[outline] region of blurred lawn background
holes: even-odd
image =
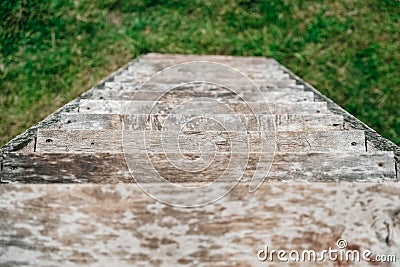
[[[0,7],[0,145],[40,120],[94,85],[97,81],[139,55],[149,52],[212,54],[273,57],[363,121],[394,142],[400,145],[400,2],[396,0],[356,0],[322,1],[285,0],[253,1],[248,0],[170,1],[166,4],[161,1],[84,0],[66,1],[56,0],[50,1],[2,0]]]

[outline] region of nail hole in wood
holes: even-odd
[[[51,139],[46,139],[45,143],[46,141],[46,143],[50,143],[54,141]]]
[[[91,142],[91,145],[94,145],[94,142]]]
[[[87,107],[87,110],[90,110],[90,107]]]
[[[320,110],[316,110],[316,113],[320,113]]]
[[[383,167],[384,165],[384,163],[380,162],[378,164],[379,167]]]
[[[73,121],[69,120],[68,119],[67,124],[69,124]]]
[[[353,146],[356,146],[358,144],[355,142],[351,142],[352,147]]]

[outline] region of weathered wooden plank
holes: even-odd
[[[114,81],[123,83],[130,82],[135,83],[136,80],[146,78],[145,81],[154,75],[158,75],[159,70],[168,71],[171,77],[161,81],[168,83],[172,83],[177,80],[180,81],[182,77],[182,73],[192,75],[196,71],[204,73],[206,78],[214,77],[218,74],[212,73],[215,66],[210,65],[210,70],[199,70],[194,66],[180,66],[174,65],[171,61],[171,65],[161,64],[166,67],[162,70],[160,65],[154,66],[149,65],[144,70],[142,65],[135,68],[130,68],[129,70],[114,76]],[[231,66],[227,65],[226,71],[227,73],[232,72],[239,73],[243,77],[250,79],[254,81],[271,82],[272,84],[287,83],[292,85],[296,85],[295,80],[279,68],[275,67],[269,68],[250,68],[243,66],[239,70],[238,68],[232,69],[228,68]],[[170,70],[170,67],[172,67],[177,70]],[[224,71],[224,68],[220,69]],[[239,79],[241,77],[235,77]],[[221,73],[225,75],[226,73]]]
[[[167,102],[145,101],[110,100],[99,100],[81,99],[79,107],[79,113],[110,114],[185,114],[196,114],[200,115],[205,114],[289,114],[308,114],[329,113],[326,102],[296,102],[274,103],[259,103],[255,102],[239,103],[227,103],[203,101],[195,101]]]
[[[250,130],[257,130],[268,131],[268,129],[274,129],[277,131],[298,131],[331,130],[339,130],[343,129],[343,117],[338,115],[330,114],[294,115],[287,114],[269,115],[261,115],[213,114],[193,120],[193,116],[181,114],[173,115],[133,115],[125,116],[117,114],[96,114],[74,113],[61,113],[61,127],[65,129],[85,129],[104,130],[109,129],[118,130],[122,130],[122,121],[125,120],[125,129],[134,130],[143,130],[147,129],[156,130],[198,130],[203,131],[212,129],[211,126],[217,126],[212,122],[218,122],[222,125],[227,125],[232,130],[240,130],[244,127]],[[238,120],[243,124],[237,124]]]
[[[271,170],[267,173],[271,162],[262,158],[271,158],[272,154],[244,153],[229,153],[219,152],[210,154],[186,153],[184,157],[179,153],[136,153],[128,154],[116,153],[9,153],[3,154],[3,169],[1,174],[3,182],[38,183],[106,183],[133,182],[125,162],[128,162],[139,178],[145,181],[154,181],[155,175],[160,174],[172,182],[209,182],[219,178],[218,174],[224,173],[220,181],[235,179],[243,174],[242,181],[249,181],[256,169],[267,175],[270,180],[289,180],[326,181],[332,180],[375,181],[396,180],[393,152],[357,153],[351,152],[341,153],[321,152],[299,153],[275,153]],[[187,172],[177,168],[178,164],[189,164],[186,168],[205,168],[200,172]],[[174,159],[176,165],[172,165],[169,159]],[[225,169],[229,166],[229,172]],[[243,166],[247,169],[243,172]]]
[[[367,266],[369,262],[330,261],[327,256],[323,262],[279,262],[275,254],[274,262],[259,262],[257,252],[268,246],[269,250],[315,250],[319,255],[322,250],[337,249],[337,239],[347,240],[347,251],[356,250],[360,253],[368,249],[376,255],[395,255],[399,262],[400,252],[400,229],[398,224],[400,204],[400,187],[398,183],[373,184],[347,183],[325,183],[301,184],[267,183],[256,192],[250,194],[246,185],[239,185],[224,198],[208,206],[188,209],[166,205],[154,200],[140,190],[137,185],[4,185],[0,187],[0,252],[0,265],[5,266],[111,266],[336,266]],[[156,184],[153,189],[163,194],[166,189]],[[373,266],[387,266],[387,263],[373,262]],[[184,200],[188,195],[180,195]],[[397,266],[395,261],[392,266]]]
[[[136,83],[116,82],[104,82],[104,90],[116,90],[114,91],[122,90],[133,91],[141,89],[142,90],[152,90],[156,87],[159,89],[164,91],[172,87],[175,87],[181,84],[176,84],[168,83],[170,84],[159,83],[155,84],[150,82],[142,83]],[[263,92],[280,91],[284,92],[289,91],[304,91],[304,86],[298,85],[293,87],[289,86],[280,87],[276,86],[269,86],[265,87],[259,86],[258,89]],[[254,90],[254,87],[240,87],[244,91],[250,91]]]
[[[198,61],[204,61],[215,62],[228,65],[240,69],[253,70],[277,69],[280,67],[279,63],[272,59],[263,57],[244,57],[230,56],[208,55],[175,55],[153,54],[147,54],[141,58],[138,63],[142,66],[149,66],[161,68],[165,68],[167,66],[189,62]]]
[[[231,102],[241,102],[245,101],[258,102],[293,102],[314,101],[314,94],[311,92],[298,91],[274,92],[263,92],[265,93],[257,92],[244,92],[240,94],[224,89],[226,90],[210,91],[212,90],[204,91],[179,90],[178,88],[167,91],[162,91],[140,90],[136,91],[108,90],[94,90],[91,99],[104,99],[123,100],[146,101],[174,101],[178,99],[189,101],[201,98],[209,98]]]
[[[247,151],[260,152],[271,152],[271,148],[267,146],[266,140],[270,138],[275,141],[277,152],[299,152],[316,151],[325,152],[366,151],[364,132],[355,130],[351,131],[291,132],[270,132],[236,131],[232,132],[224,131],[161,131],[127,131],[109,130],[67,130],[39,129],[37,135],[36,152],[86,152],[90,153],[99,152],[123,152],[122,145],[125,152],[133,153],[145,151],[175,153],[182,152],[186,153],[197,152],[231,152],[243,152]]]
[[[253,66],[257,66],[257,64],[264,64],[277,65],[276,61],[270,58],[254,56],[241,56],[219,55],[207,55],[185,54],[173,54],[167,53],[169,54],[159,53],[148,53],[140,58],[141,61],[155,62],[172,61],[176,62],[197,61],[201,61],[201,60],[205,61],[226,62],[224,61],[231,62],[240,62],[247,65],[249,64]]]
[[[138,71],[142,71],[144,69],[151,69],[155,71],[159,71],[171,66],[179,64],[200,61],[214,62],[226,65],[237,69],[241,71],[246,73],[265,72],[269,71],[278,72],[282,75],[284,74],[279,65],[276,61],[270,59],[264,58],[259,58],[249,59],[237,57],[214,56],[204,55],[186,55],[178,57],[171,58],[155,58],[151,56],[145,55],[136,62],[136,64],[129,66],[128,73],[134,73]]]
[[[255,84],[257,87],[268,88],[284,88],[288,87],[301,89],[304,87],[296,84],[296,80],[287,78],[279,80],[272,80],[268,78],[256,78],[241,80],[238,79],[234,80],[230,77],[225,78],[227,79],[218,78],[219,84],[223,85],[230,88],[233,83],[240,88],[243,88],[249,85],[250,82]],[[146,76],[126,75],[114,76],[114,82],[124,83],[139,84],[145,83],[152,75]],[[168,75],[168,78],[164,79],[157,77],[157,83],[170,84],[182,83],[183,81],[190,82],[196,81],[195,77],[192,78],[188,77],[185,79],[180,78],[179,73]],[[204,81],[213,82],[212,77],[204,77]],[[249,78],[254,75],[248,75]],[[215,74],[216,76],[215,72],[209,72]]]
[[[275,67],[255,68],[241,66],[241,69],[236,68],[235,72],[240,72],[246,76],[251,79],[270,80],[284,80],[291,82],[296,80],[289,78],[291,77],[284,72],[279,68]],[[131,68],[124,72],[118,75],[114,76],[116,82],[122,82],[127,80],[131,80],[140,79],[144,77],[150,78],[153,75],[157,73],[161,69],[161,65],[155,64],[158,66],[157,67],[150,65],[143,68],[143,65],[139,65]],[[163,63],[162,65],[165,68],[173,66],[179,68],[172,62],[171,61],[169,65]],[[191,66],[188,66],[184,69],[191,70]],[[176,74],[180,74],[172,70],[171,73]],[[229,67],[234,67],[231,65],[226,65]],[[233,71],[232,69],[227,71]]]

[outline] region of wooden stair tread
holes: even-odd
[[[251,79],[261,79],[275,81],[283,80],[292,83],[293,80],[291,80],[289,75],[279,68],[275,66],[265,67],[264,69],[258,68],[248,68],[243,65],[235,69]],[[119,82],[119,81],[128,80],[133,79],[131,80],[139,79],[144,77],[149,78],[160,70],[160,67],[156,67],[150,64],[147,68],[139,69],[141,68],[133,67],[129,68],[128,70],[120,74],[114,76],[114,81]],[[174,77],[170,77],[171,79],[165,81],[169,82],[175,78],[179,78],[179,74],[183,74],[182,73],[177,65],[178,68],[174,68],[173,70],[169,69],[170,73],[174,75]],[[190,68],[187,68],[185,74],[190,73]],[[204,75],[216,75],[210,72]]]
[[[296,81],[290,78],[275,78],[267,76],[263,77],[264,76],[245,75],[259,87],[287,87],[285,86],[297,87]],[[113,81],[116,82],[121,82],[126,83],[139,84],[147,82],[155,73],[150,72],[146,75],[141,74],[135,75],[129,75],[125,74],[121,75],[115,75]],[[169,84],[173,84],[180,83],[182,80],[178,73],[175,74],[179,76],[170,76],[166,79],[158,78],[157,81],[158,83]],[[219,84],[228,84],[232,82],[230,77],[225,79],[218,77],[217,73],[210,75],[212,77],[204,77],[205,81],[212,81],[212,78],[216,76],[221,83]],[[245,85],[249,83],[249,80],[245,80],[241,81],[236,81],[238,85]],[[191,80],[190,76],[186,79]],[[298,88],[302,88],[301,86]]]
[[[94,90],[90,99],[99,99],[122,100],[147,101],[173,101],[177,99],[188,101],[200,98],[214,98],[232,102],[233,101],[244,102],[242,101],[261,102],[293,102],[314,101],[314,94],[311,92],[298,91],[290,92],[244,92],[239,95],[226,89],[217,91],[180,91],[173,89],[170,91],[153,91],[149,90],[127,91],[97,90]]]
[[[220,173],[224,168],[222,164],[232,164],[233,170],[223,176],[230,178],[243,175],[243,182],[250,180],[256,168],[267,171],[273,156],[273,163],[268,176],[270,180],[338,181],[342,180],[369,181],[373,182],[396,179],[395,165],[393,152],[346,152],[342,153],[320,152],[291,152],[270,154],[250,153],[226,153],[222,152],[209,154],[202,153],[205,158],[215,157],[213,163],[201,174],[194,172],[184,172],[171,165],[168,158],[181,159],[185,164],[189,158],[198,159],[199,153],[188,153],[184,159],[180,153],[133,153],[129,154],[119,153],[4,153],[3,160],[2,182],[32,183],[105,183],[134,182],[127,168],[126,161],[134,168],[135,172],[141,172],[141,179],[154,178],[154,169],[148,167],[150,156],[155,166],[171,179],[171,182],[194,182],[199,181],[203,182],[212,181],[218,177],[214,173]],[[195,160],[191,161],[194,167],[205,162]],[[247,163],[246,172],[242,173],[243,162]],[[235,173],[236,167],[240,169]]]
[[[278,132],[230,131],[187,131],[183,132],[175,131],[132,131],[104,130],[59,130],[39,129],[37,135],[36,152],[86,152],[90,153],[101,152],[119,152],[125,151],[130,153],[147,151],[152,152],[197,152],[202,144],[202,152],[243,152],[247,151],[260,152],[271,152],[274,148],[269,147],[266,140],[273,140],[276,145],[275,152],[307,152],[311,151],[330,152],[336,151],[343,152],[347,151],[352,152],[358,151],[362,152],[366,151],[364,132],[356,130],[348,131]]]
[[[253,102],[241,103],[221,103],[205,101],[196,101],[195,105],[187,102],[182,104],[188,104],[185,106],[181,106],[182,110],[182,114],[223,114],[227,113],[250,114],[310,114],[329,113],[326,102],[304,102],[266,103]],[[82,113],[119,114],[125,114],[128,110],[130,114],[157,114],[170,114],[172,110],[181,102],[174,103],[168,102],[146,101],[111,100],[99,100],[81,99],[79,106],[79,112]]]
[[[223,125],[229,125],[230,129],[235,129],[239,130],[244,126],[248,129],[253,129],[258,126],[263,130],[270,129],[274,129],[277,131],[302,131],[325,130],[338,130],[343,129],[343,117],[339,115],[329,114],[318,114],[304,115],[290,114],[264,115],[216,114],[209,114],[203,118],[199,118],[200,123],[195,125],[188,122],[194,117],[192,115],[176,114],[169,114],[164,115],[158,114],[154,115],[138,114],[134,115],[106,114],[74,113],[61,113],[60,127],[66,129],[88,129],[98,130],[107,129],[122,130],[122,121],[128,122],[132,125],[131,130],[144,130],[146,125],[153,130],[158,130],[194,129],[203,130],[208,129],[208,123],[212,120],[219,122]],[[243,123],[238,125],[237,121],[241,121]],[[204,123],[204,128],[201,127]]]
[[[140,89],[143,90],[154,90],[155,87],[161,90],[166,90],[181,85],[181,83],[177,84],[171,83],[167,84],[163,83],[153,83],[150,81],[143,81],[142,83],[134,82],[136,83],[128,82],[112,82],[106,82],[101,86],[96,89],[104,90],[121,91],[136,91]],[[286,86],[258,86],[258,90],[262,92],[299,92],[304,91],[304,86],[300,85],[292,86],[288,85]],[[240,87],[242,91],[248,92],[252,92],[256,88],[251,88],[242,86],[244,87]]]
[[[256,266],[266,264],[257,260],[257,251],[268,245],[270,249],[282,249],[295,250],[313,249],[317,251],[331,247],[337,249],[336,240],[346,239],[350,246],[355,243],[360,251],[368,250],[383,254],[399,254],[399,247],[387,245],[386,237],[394,244],[400,242],[398,235],[390,235],[390,229],[397,229],[392,212],[400,209],[400,188],[398,183],[375,184],[353,183],[314,183],[300,184],[266,183],[255,193],[249,194],[247,184],[239,185],[223,199],[205,207],[186,209],[163,205],[146,195],[136,184],[112,185],[1,185],[0,190],[0,233],[0,245],[3,252],[0,264],[6,265],[11,261],[17,265],[26,265],[26,259],[34,260],[37,266],[57,266],[61,262],[66,265],[86,265],[147,266],[150,261],[157,262],[158,266],[179,266],[184,262],[194,262],[198,265],[227,266]],[[155,184],[154,189],[166,194],[164,186]],[[352,263],[352,266],[366,266],[364,261]],[[185,199],[188,195],[179,195],[180,199]],[[325,261],[319,266],[328,266]],[[226,257],[227,254],[236,256]]]
[[[151,91],[155,91],[159,90],[164,91],[173,88],[180,91],[198,91],[202,92],[207,91],[216,91],[227,90],[227,87],[224,85],[211,84],[204,81],[191,82],[187,83],[166,83],[155,81],[150,80],[146,82],[141,84],[125,82],[105,82],[103,86],[97,89],[103,90],[122,91],[136,91],[140,90]],[[264,87],[259,87],[254,86],[250,87],[239,87],[241,92],[253,92],[259,90],[263,92],[304,92],[304,88],[294,88],[290,86],[280,88],[275,90]]]

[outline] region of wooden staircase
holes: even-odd
[[[400,242],[400,187],[397,182],[398,148],[383,150],[370,138],[371,133],[348,121],[348,115],[331,108],[332,102],[321,100],[322,96],[297,78],[273,59],[245,57],[148,54],[130,63],[60,110],[4,147],[2,153],[0,214],[3,219],[0,225],[0,264],[24,266],[33,262],[43,267],[61,263],[101,266],[113,264],[147,266],[258,266],[257,251],[268,244],[277,249],[325,249],[335,246],[336,239],[343,238],[359,249],[373,249],[381,253],[398,253]],[[224,178],[215,183],[229,183],[230,177],[239,176],[241,180],[231,193],[210,206],[184,209],[159,203],[143,193],[137,185],[129,169],[134,166],[135,174],[161,194],[169,194],[163,184],[151,184],[154,173],[146,163],[149,159],[166,181],[177,184],[209,184],[224,173]],[[202,83],[179,85],[179,75],[191,75],[177,72],[153,84],[146,81],[159,71],[173,65],[197,60],[217,62],[237,68],[257,84],[264,97],[260,99],[257,92],[245,86],[240,94],[227,90],[224,86]],[[255,171],[263,166],[269,170],[266,182],[254,193],[248,193],[248,186]],[[172,164],[170,158],[186,161],[190,159],[194,172]],[[275,148],[267,147],[260,139],[274,135]],[[273,161],[269,169],[269,162],[256,161],[263,154]],[[197,103],[177,111],[175,107],[192,101]],[[306,266],[327,266],[334,263],[313,263]],[[158,96],[169,88],[174,88],[160,100]],[[234,166],[247,161],[245,170]],[[206,167],[204,158],[212,158],[212,163]],[[213,99],[223,104],[224,108],[213,105]],[[205,196],[195,194],[186,197],[199,199]]]

